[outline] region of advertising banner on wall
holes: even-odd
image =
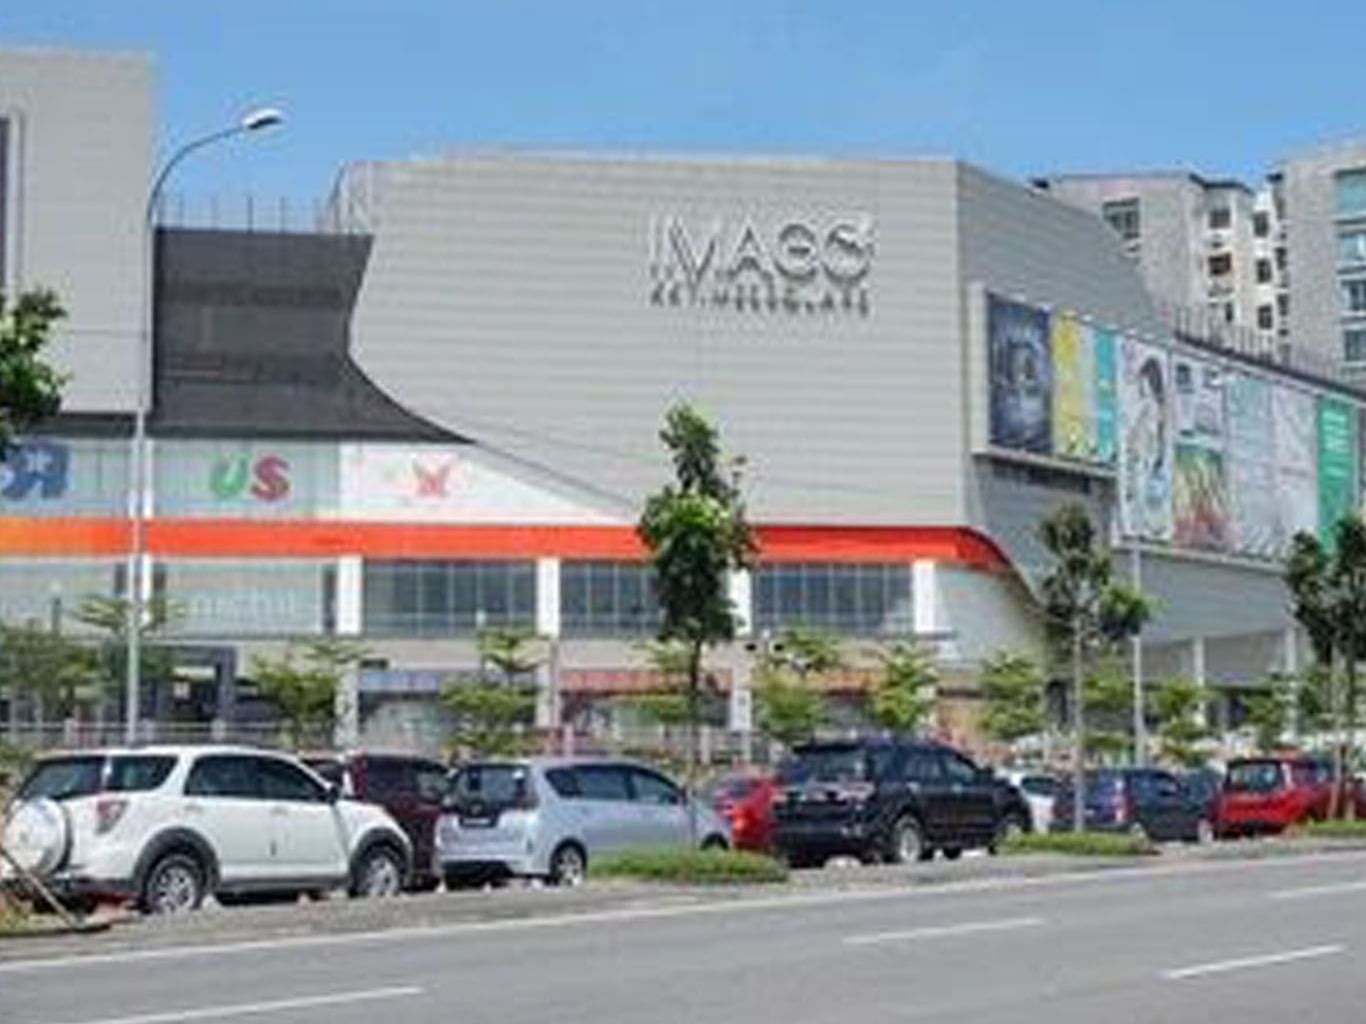
[[[1229,546],[1230,505],[1225,467],[1225,442],[1224,389],[1221,368],[1212,363],[1175,356],[1172,360],[1173,404],[1175,431],[1174,468],[1172,490],[1173,539],[1177,546],[1225,551]]]
[[[359,444],[342,446],[340,515],[344,518],[379,521],[498,523],[569,523],[604,524],[630,521],[628,512],[605,508],[603,501],[553,481],[533,479],[531,472],[470,446],[430,445]]]
[[[1277,385],[1272,392],[1279,536],[1282,547],[1297,532],[1316,532],[1318,528],[1316,409],[1314,397],[1306,392]]]
[[[994,296],[988,296],[988,325],[990,442],[993,446],[1043,455],[1052,454],[1053,369],[1048,315],[1041,310]]]
[[[309,518],[330,515],[338,499],[338,451],[336,445],[264,441],[216,441],[157,441],[154,458],[157,514],[168,516],[254,518]]]
[[[177,610],[166,630],[175,637],[221,637],[316,634],[324,631],[329,566],[316,562],[223,560],[200,562],[171,561],[165,564],[165,592]]]
[[[1277,517],[1274,435],[1271,402],[1272,388],[1266,380],[1249,374],[1233,373],[1227,379],[1226,391],[1227,457],[1231,516],[1230,545],[1233,552],[1259,558],[1276,558],[1281,551],[1281,543]]]
[[[1051,322],[1051,351],[1053,370],[1053,451],[1058,457],[1090,462],[1096,459],[1095,416],[1095,367],[1091,333],[1073,317],[1066,315],[1054,315]]]
[[[1359,456],[1357,433],[1357,414],[1354,406],[1344,400],[1320,397],[1317,406],[1318,531],[1321,541],[1330,542],[1337,521],[1358,509],[1357,460]]]
[[[1095,453],[1097,462],[1106,466],[1113,466],[1117,459],[1118,442],[1117,347],[1115,334],[1109,330],[1087,326],[1084,330],[1090,334],[1094,353],[1093,360],[1095,372]]]
[[[1122,530],[1127,535],[1153,540],[1169,540],[1172,535],[1172,479],[1173,475],[1172,402],[1168,355],[1166,349],[1126,338],[1121,345],[1119,386],[1120,436],[1120,511]]]
[[[106,517],[124,515],[127,507],[129,446],[126,441],[94,439],[65,439],[32,437],[21,439],[14,443],[0,464],[0,515],[21,516]]]

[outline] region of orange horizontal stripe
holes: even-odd
[[[645,552],[632,526],[389,523],[307,520],[154,519],[147,523],[146,550],[160,557],[321,558],[355,555],[370,558],[407,559],[479,558],[516,559],[543,557],[614,560],[643,558]],[[997,570],[1007,562],[990,540],[971,530],[957,527],[825,526],[768,525],[757,527],[762,560],[771,563],[820,561],[848,563],[925,559]],[[128,553],[131,536],[128,521],[120,519],[0,517],[0,556],[122,556]]]

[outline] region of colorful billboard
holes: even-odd
[[[1042,455],[1052,454],[1052,406],[1053,376],[1048,315],[1041,310],[992,296],[988,306],[988,328],[990,411],[990,441],[993,446]]]
[[[103,517],[125,515],[128,504],[128,441],[31,437],[16,441],[0,462],[0,515],[22,516]]]
[[[1094,458],[1095,438],[1094,394],[1095,388],[1094,362],[1089,331],[1083,338],[1081,326],[1073,317],[1055,314],[1051,319],[1051,352],[1053,371],[1053,398],[1052,407],[1053,451],[1058,457],[1087,462]]]
[[[1266,380],[1249,374],[1231,373],[1226,383],[1226,429],[1227,445],[1226,464],[1228,473],[1231,518],[1230,549],[1236,553],[1258,558],[1276,558],[1282,545],[1277,518],[1275,449],[1272,410],[1272,388]]]
[[[1116,463],[1118,448],[1117,348],[1116,335],[1110,330],[1088,327],[1084,329],[1091,334],[1094,353],[1093,360],[1095,372],[1095,460],[1105,466],[1112,466]]]
[[[1225,466],[1225,443],[1224,388],[1221,368],[1215,364],[1185,357],[1174,357],[1171,362],[1175,440],[1172,491],[1173,540],[1178,546],[1214,550],[1229,549],[1230,504]]]
[[[1119,385],[1120,439],[1120,515],[1123,533],[1152,540],[1169,540],[1172,535],[1172,480],[1173,476],[1172,403],[1168,357],[1166,349],[1126,338],[1121,345]]]
[[[1276,490],[1280,547],[1284,546],[1296,532],[1315,533],[1318,528],[1317,455],[1315,399],[1311,394],[1287,387],[1273,387],[1272,401],[1276,472]]]
[[[334,444],[238,440],[192,441],[156,441],[154,446],[154,464],[157,514],[166,516],[254,518],[325,518],[335,511],[338,494],[338,447]]]
[[[1344,400],[1320,397],[1317,406],[1318,529],[1321,541],[1330,542],[1338,520],[1358,509],[1357,461],[1358,457],[1357,416],[1354,406]]]

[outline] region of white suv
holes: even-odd
[[[42,758],[30,772],[7,815],[0,841],[13,859],[67,898],[78,901],[104,896],[132,898],[148,914],[194,910],[210,892],[224,905],[269,900],[346,887],[351,895],[387,896],[400,891],[411,867],[411,847],[401,828],[379,807],[342,798],[318,776],[288,756],[251,748],[166,746],[71,753]],[[17,872],[0,859],[0,882],[14,883]]]

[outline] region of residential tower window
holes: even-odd
[[[1256,260],[1256,282],[1264,284],[1273,282],[1273,268],[1270,260],[1264,258]]]
[[[1209,275],[1216,277],[1223,276],[1232,272],[1232,255],[1229,253],[1222,253],[1210,256],[1208,260]]]
[[[1338,172],[1335,176],[1336,213],[1341,217],[1366,217],[1366,168],[1358,168]]]
[[[1343,354],[1345,362],[1354,363],[1366,363],[1366,328],[1352,328],[1344,331],[1343,342]]]
[[[1256,211],[1253,215],[1253,229],[1255,237],[1262,238],[1268,237],[1270,233],[1270,221],[1268,213],[1264,211]]]
[[[1230,228],[1232,218],[1230,207],[1212,207],[1208,213],[1208,225],[1211,230],[1220,230]]]
[[[1366,315],[1366,277],[1342,280],[1341,284],[1345,312],[1352,315]]]
[[[565,636],[597,636],[646,635],[654,632],[659,622],[659,610],[652,571],[645,563],[635,562],[603,561],[572,562],[561,563],[560,590],[561,631]]]
[[[757,629],[775,631],[796,625],[836,634],[869,635],[906,634],[914,629],[912,597],[911,568],[908,564],[863,564],[799,563],[760,567],[754,574],[754,623]]]
[[[1339,262],[1347,265],[1366,264],[1366,230],[1356,230],[1339,234]]]
[[[411,561],[366,562],[363,571],[363,629],[369,635],[422,637],[473,633],[480,627],[514,626],[532,628],[535,622],[536,589],[535,564],[530,561]]]
[[[1270,330],[1274,328],[1274,307],[1270,304],[1265,304],[1257,306],[1257,324],[1259,329],[1264,330]]]
[[[1102,203],[1102,218],[1126,242],[1136,241],[1140,236],[1141,229],[1139,200],[1135,198],[1121,200],[1109,201]]]

